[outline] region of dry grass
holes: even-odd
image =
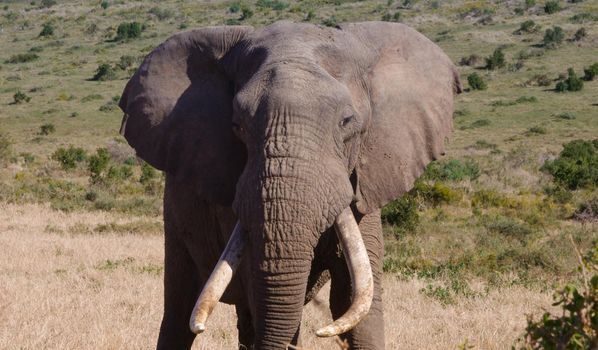
[[[127,217],[106,213],[61,213],[39,205],[20,206],[0,203],[0,349],[145,349],[154,347],[162,310],[162,238],[157,235],[121,234],[109,233],[84,235],[69,233],[67,228],[78,222],[94,225],[127,221]],[[525,314],[550,305],[550,296],[518,287],[494,291],[482,298],[461,300],[455,305],[444,307],[418,292],[426,282],[415,280],[404,282],[387,275],[385,283],[387,349],[455,349],[465,342],[479,349],[505,349],[521,332],[525,324]],[[211,319],[209,331],[196,341],[195,349],[233,349],[235,343],[234,308],[221,303]],[[329,318],[325,306],[307,305],[304,320],[303,347],[307,349],[336,349],[335,341],[317,339],[312,332]],[[328,296],[325,290],[317,297],[325,305]],[[46,229],[50,226],[64,229],[57,233]]]

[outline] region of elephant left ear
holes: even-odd
[[[442,50],[423,35],[403,24],[383,22],[365,22],[340,26],[343,30],[349,32],[375,53],[377,61],[373,64],[370,77],[371,121],[362,143],[360,157],[356,165],[357,185],[357,209],[362,213],[369,213],[410,190],[429,162],[444,154],[445,144],[453,131],[453,95],[462,91],[459,76],[452,62]]]

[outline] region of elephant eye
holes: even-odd
[[[242,126],[241,126],[237,123],[233,122],[232,125],[233,132],[237,133],[238,134],[243,133],[244,130]]]
[[[339,125],[342,127],[345,127],[353,120],[354,116],[352,115],[345,117],[341,120]]]

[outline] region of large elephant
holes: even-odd
[[[165,240],[164,313],[158,343],[160,349],[187,349],[206,326],[206,319],[219,300],[237,305],[239,342],[247,348],[279,350],[297,342],[303,306],[327,278],[331,280],[330,310],[335,321],[317,332],[321,336],[341,335],[353,349],[384,349],[384,333],[381,284],[383,249],[380,207],[408,191],[428,163],[441,155],[452,130],[453,96],[462,89],[453,63],[434,43],[403,24],[377,22],[346,24],[333,28],[284,21],[259,29],[241,26],[207,27],[174,35],[149,54],[125,88],[119,105],[125,113],[120,131],[141,158],[167,174],[164,202]]]

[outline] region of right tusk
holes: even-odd
[[[246,244],[246,235],[239,222],[237,222],[230,238],[216,265],[197,300],[191,315],[189,325],[192,332],[196,334],[204,332],[206,328],[205,326],[207,319],[216,305],[220,300],[231,280],[241,260]]]
[[[373,279],[370,261],[357,223],[350,207],[346,207],[337,217],[335,223],[335,228],[340,241],[350,274],[353,288],[352,303],[346,313],[331,324],[316,331],[316,335],[320,337],[328,337],[338,335],[347,332],[356,326],[367,314],[371,306],[374,292]]]

